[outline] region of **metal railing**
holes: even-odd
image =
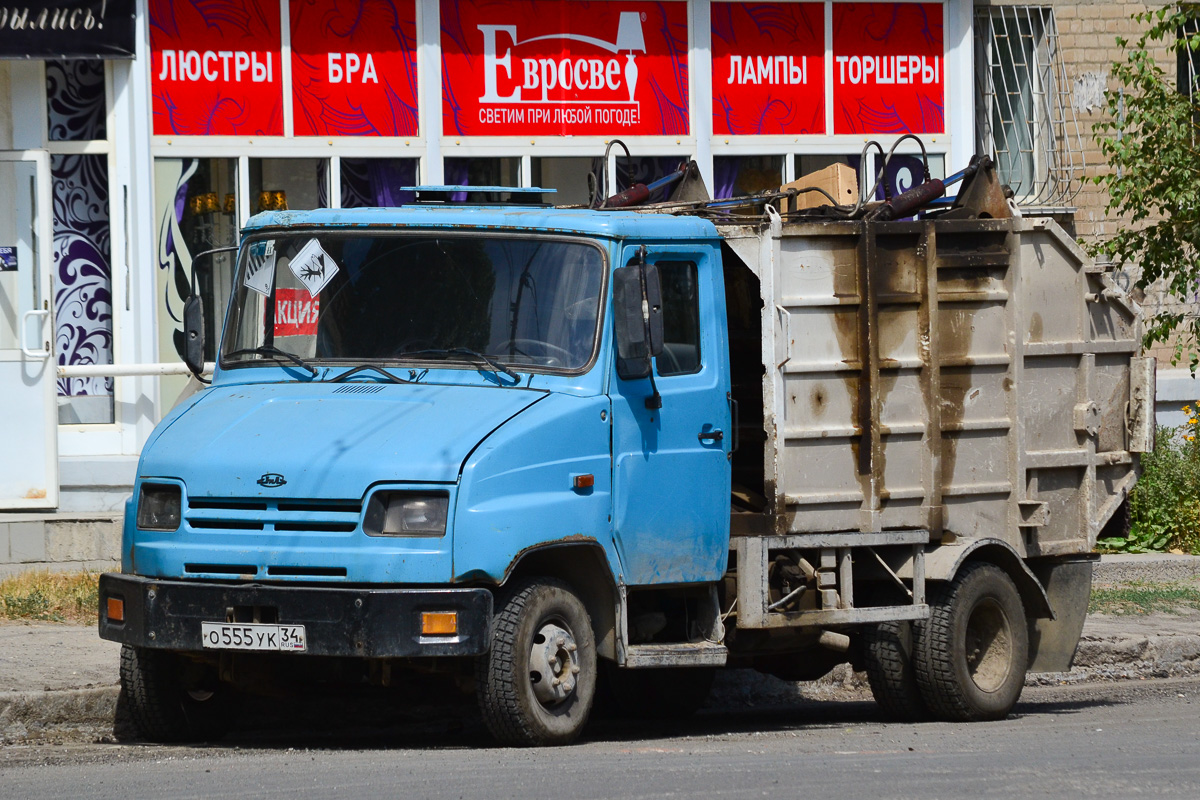
[[[1053,9],[1040,6],[977,7],[975,20],[976,88],[976,131],[978,152],[990,154],[995,161],[1002,181],[1013,189],[1017,203],[1029,207],[1061,207],[1069,205],[1079,191],[1085,165],[1082,139],[1071,95],[1073,86],[1066,76]]]
[[[121,377],[144,376],[183,375],[191,374],[187,366],[181,362],[167,362],[163,363],[129,364],[89,364],[61,365],[57,367],[57,373],[59,378],[74,377]],[[214,362],[205,362],[203,374],[210,375],[216,367]]]

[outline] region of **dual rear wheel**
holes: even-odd
[[[1009,714],[1021,694],[1028,664],[1028,627],[1024,607],[1015,584],[1003,570],[991,564],[977,563],[965,566],[954,579],[941,587],[932,597],[930,618],[916,623],[889,621],[865,631],[863,654],[870,687],[885,716],[899,721],[918,721],[931,718],[949,721],[977,721],[1003,719]]]

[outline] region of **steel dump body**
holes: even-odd
[[[783,223],[775,215],[760,227],[717,224],[734,254],[757,276],[762,303],[761,326],[764,514],[734,513],[732,542],[742,570],[779,548],[828,547],[837,551],[838,606],[784,619],[761,610],[769,592],[741,581],[739,626],[795,625],[805,615],[814,624],[872,620],[876,615],[850,612],[851,552],[855,545],[912,545],[913,556],[883,555],[896,576],[915,583],[910,614],[921,615],[923,561],[945,548],[961,553],[974,542],[1002,540],[1019,558],[1086,554],[1137,478],[1137,455],[1152,445],[1153,364],[1137,357],[1141,336],[1138,310],[1055,222],[1044,219]]]

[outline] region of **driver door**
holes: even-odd
[[[625,581],[629,586],[717,581],[725,571],[728,552],[731,472],[729,462],[730,428],[728,345],[723,316],[724,292],[719,259],[713,250],[681,251],[651,246],[647,260],[656,265],[661,279],[664,326],[664,352],[653,360],[655,384],[661,395],[661,408],[647,408],[646,399],[653,392],[649,378],[624,380],[613,374],[614,532]],[[636,259],[637,247],[626,247],[622,263]]]

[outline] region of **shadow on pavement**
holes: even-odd
[[[445,695],[447,702],[430,706],[428,693],[416,704],[410,692],[362,688],[303,698],[247,698],[241,717],[228,736],[207,746],[213,748],[362,750],[488,748],[496,746],[487,731],[472,698],[456,693]],[[747,705],[726,705],[705,709],[689,719],[671,721],[618,719],[597,707],[580,742],[631,743],[683,738],[736,736],[749,733],[812,732],[850,725],[901,726],[884,720],[871,699],[803,699]],[[1073,714],[1093,708],[1119,705],[1123,702],[1102,696],[1074,697],[1040,696],[1045,691],[1027,692],[1009,720],[1039,716]],[[126,726],[122,737],[118,721],[118,740],[135,745]],[[915,723],[917,727],[949,723]]]

